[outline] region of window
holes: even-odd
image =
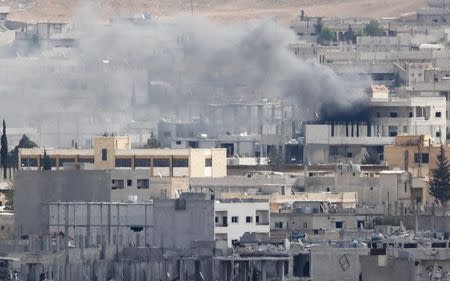
[[[148,189],[149,187],[149,179],[137,179],[137,189]]]
[[[173,159],[173,167],[188,167],[188,159]]]
[[[182,142],[178,140],[177,142],[176,140],[176,145],[181,145]]]
[[[253,219],[251,216],[247,216],[246,219],[246,223],[251,223]]]
[[[441,136],[441,132],[439,131],[437,132],[435,133],[437,134],[435,134],[437,138],[440,138]]]
[[[127,185],[128,187],[132,186],[132,180],[130,179],[127,180]]]
[[[338,229],[342,229],[343,227],[343,222],[341,221],[336,221],[335,223],[335,227]]]
[[[304,223],[303,225],[304,229],[307,229],[307,223]]]
[[[115,166],[118,167],[131,167],[131,159],[123,158],[116,158],[115,162]]]
[[[412,118],[413,116],[413,112],[409,112],[409,117]]]
[[[154,167],[169,167],[170,162],[169,159],[154,159]]]
[[[429,154],[427,153],[415,153],[414,155],[415,163],[429,163]]]
[[[216,215],[215,217],[215,222],[216,224],[219,223],[219,219]]]
[[[398,130],[397,126],[388,126],[389,135],[390,137],[394,137],[397,136],[398,132]]]
[[[378,118],[382,117],[381,116],[380,112],[376,112],[376,117]]]
[[[111,188],[114,189],[123,189],[124,187],[124,180],[120,179],[114,179],[112,180],[112,184]]]
[[[255,222],[258,224],[260,221],[259,216],[256,216],[255,218]]]
[[[398,113],[396,112],[390,112],[390,117],[393,118],[397,118],[398,117]]]
[[[238,223],[238,217],[236,216],[232,216],[231,220],[233,224],[234,223]]]
[[[28,163],[29,167],[37,167],[37,163],[38,163],[36,158],[29,158]]]
[[[441,112],[435,112],[435,117],[439,118],[443,115],[442,114]]]
[[[74,163],[75,161],[75,159],[73,158],[60,158],[59,161],[59,165],[61,168],[64,164],[65,163]]]
[[[408,126],[402,126],[402,132],[406,134],[408,130]]]
[[[102,161],[107,161],[107,149],[103,148],[105,149],[102,149]]]
[[[227,218],[227,216],[223,216],[223,225],[226,226],[228,225]]]
[[[79,161],[77,162],[82,163],[94,163],[94,158],[79,158]]]
[[[314,235],[318,235],[319,234],[319,230],[318,229],[314,229],[313,232]]]
[[[405,182],[404,185],[404,192],[407,193],[407,182]]]
[[[353,154],[351,152],[347,152],[347,158],[352,158]]]
[[[135,159],[135,167],[142,167],[140,168],[150,167],[150,163],[151,163],[150,159]]]
[[[283,222],[275,222],[275,228],[280,229],[284,228],[283,227]]]
[[[211,158],[207,158],[206,160],[205,158],[205,167],[212,167],[212,159]]]

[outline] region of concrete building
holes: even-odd
[[[236,243],[246,232],[251,233],[255,233],[258,239],[268,239],[270,236],[270,217],[269,202],[265,200],[249,199],[223,199],[215,202],[215,237],[216,241],[225,241],[228,247],[232,247],[233,243]]]
[[[20,168],[25,169],[41,169],[44,149],[51,160],[52,169],[63,169],[64,163],[92,163],[95,169],[142,169],[147,171],[150,176],[171,177],[222,177],[226,176],[226,153],[225,149],[131,149],[131,139],[127,136],[118,136],[114,137],[95,137],[94,144],[92,149],[45,149],[41,148],[23,149],[19,149],[19,158]]]
[[[72,238],[85,237],[88,245],[101,245],[102,243],[126,245],[131,243],[143,246],[170,249],[190,249],[195,241],[214,242],[214,201],[204,199],[204,197],[188,194],[180,199],[156,199],[149,203],[63,202],[46,204],[44,214],[44,228],[48,228],[48,233],[64,233]]]
[[[271,236],[274,239],[283,239],[288,238],[297,233],[307,234],[307,239],[313,240],[337,240],[360,239],[367,239],[371,235],[374,224],[373,222],[376,217],[383,217],[383,209],[366,209],[362,208],[354,209],[337,209],[329,204],[316,204],[315,209],[313,205],[297,204],[300,208],[296,208],[296,202],[291,208],[282,210],[278,213],[271,213],[271,224],[270,222]]]
[[[354,192],[330,193],[332,192],[318,192],[316,193],[311,192],[307,193],[298,193],[293,195],[287,194],[286,195],[276,194],[265,195],[259,194],[233,193],[225,193],[220,196],[224,199],[255,200],[268,200],[270,204],[270,213],[278,213],[285,207],[299,202],[315,204],[326,203],[332,204],[339,208],[345,208],[347,209],[356,208],[358,201],[358,194]]]
[[[374,281],[389,280],[412,280],[416,281],[427,280],[444,280],[450,277],[449,269],[450,255],[450,251],[448,245],[448,240],[439,240],[433,239],[427,244],[422,243],[411,239],[397,239],[386,239],[370,245],[370,254],[360,256],[361,274],[362,280]]]
[[[50,171],[23,171],[17,172],[15,179],[14,199],[15,213],[15,219],[18,231],[24,234],[38,233],[44,231],[38,227],[41,222],[41,205],[51,202],[70,202],[74,201],[95,202],[144,202],[157,198],[179,198],[182,193],[189,190],[189,178],[151,177],[146,171],[116,170],[72,170]]]
[[[266,194],[267,195],[271,194],[290,195],[296,190],[296,183],[297,179],[288,175],[278,174],[274,174],[270,172],[265,173],[250,173],[244,176],[228,176],[221,178],[190,178],[190,187],[192,191],[207,193],[214,196],[215,198],[220,199],[228,193]]]
[[[381,91],[377,88],[373,89],[369,105],[370,115],[370,123],[364,124],[357,123],[333,124],[304,124],[304,163],[327,163],[351,161],[357,163],[361,161],[367,152],[379,154],[383,153],[383,146],[393,144],[397,135],[419,135],[423,134],[432,136],[434,143],[445,142],[447,129],[446,110],[446,101],[444,97],[399,97],[389,96],[387,91]]]

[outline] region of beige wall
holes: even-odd
[[[53,158],[68,158],[77,159],[77,156],[83,157],[94,156],[94,169],[116,169],[116,157],[130,159],[131,167],[124,167],[124,169],[132,169],[134,166],[135,159],[148,159],[152,163],[154,159],[161,158],[170,160],[175,159],[188,159],[188,167],[158,167],[154,167],[153,163],[147,167],[140,167],[136,169],[148,169],[151,175],[155,176],[170,177],[225,177],[227,174],[227,168],[226,149],[219,148],[217,149],[130,149],[130,138],[127,136],[123,137],[96,137],[94,141],[94,149],[48,149],[47,154]],[[30,158],[39,159],[43,154],[43,149],[37,148],[32,149],[20,149],[19,158]],[[206,167],[205,162],[206,159],[212,159],[212,167]],[[107,157],[105,161],[102,158],[102,150],[107,149]]]

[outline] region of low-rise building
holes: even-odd
[[[87,149],[79,149],[75,148],[67,149],[47,149],[41,148],[19,149],[19,161],[21,169],[40,169],[43,164],[44,151],[49,156],[52,168],[57,170],[64,169],[64,163],[92,163],[95,169],[139,169],[146,170],[150,176],[171,177],[222,177],[226,176],[226,149],[131,149],[131,140],[129,136],[113,136],[111,137],[95,137],[93,148]]]

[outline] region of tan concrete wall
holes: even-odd
[[[115,141],[113,138],[105,137],[103,138],[97,138],[95,139],[94,148],[94,158],[95,168],[98,169],[113,169],[115,166],[115,156],[116,152],[115,145]],[[102,149],[107,149],[107,160],[105,161],[102,160]]]
[[[390,168],[404,168],[404,155],[405,151],[408,151],[408,169],[414,176],[418,176],[418,168],[421,167],[422,176],[426,176],[430,175],[431,170],[436,167],[437,155],[439,154],[440,148],[439,146],[423,147],[421,150],[422,153],[429,153],[429,163],[422,163],[420,166],[419,163],[415,163],[414,154],[419,152],[419,148],[416,146],[384,146],[384,159],[387,164]],[[448,158],[450,155],[450,146],[445,146],[446,154]]]
[[[212,150],[211,155],[212,153],[212,163],[211,176],[214,177],[225,177],[227,174],[227,167],[226,150],[224,149],[215,149],[217,150]]]

